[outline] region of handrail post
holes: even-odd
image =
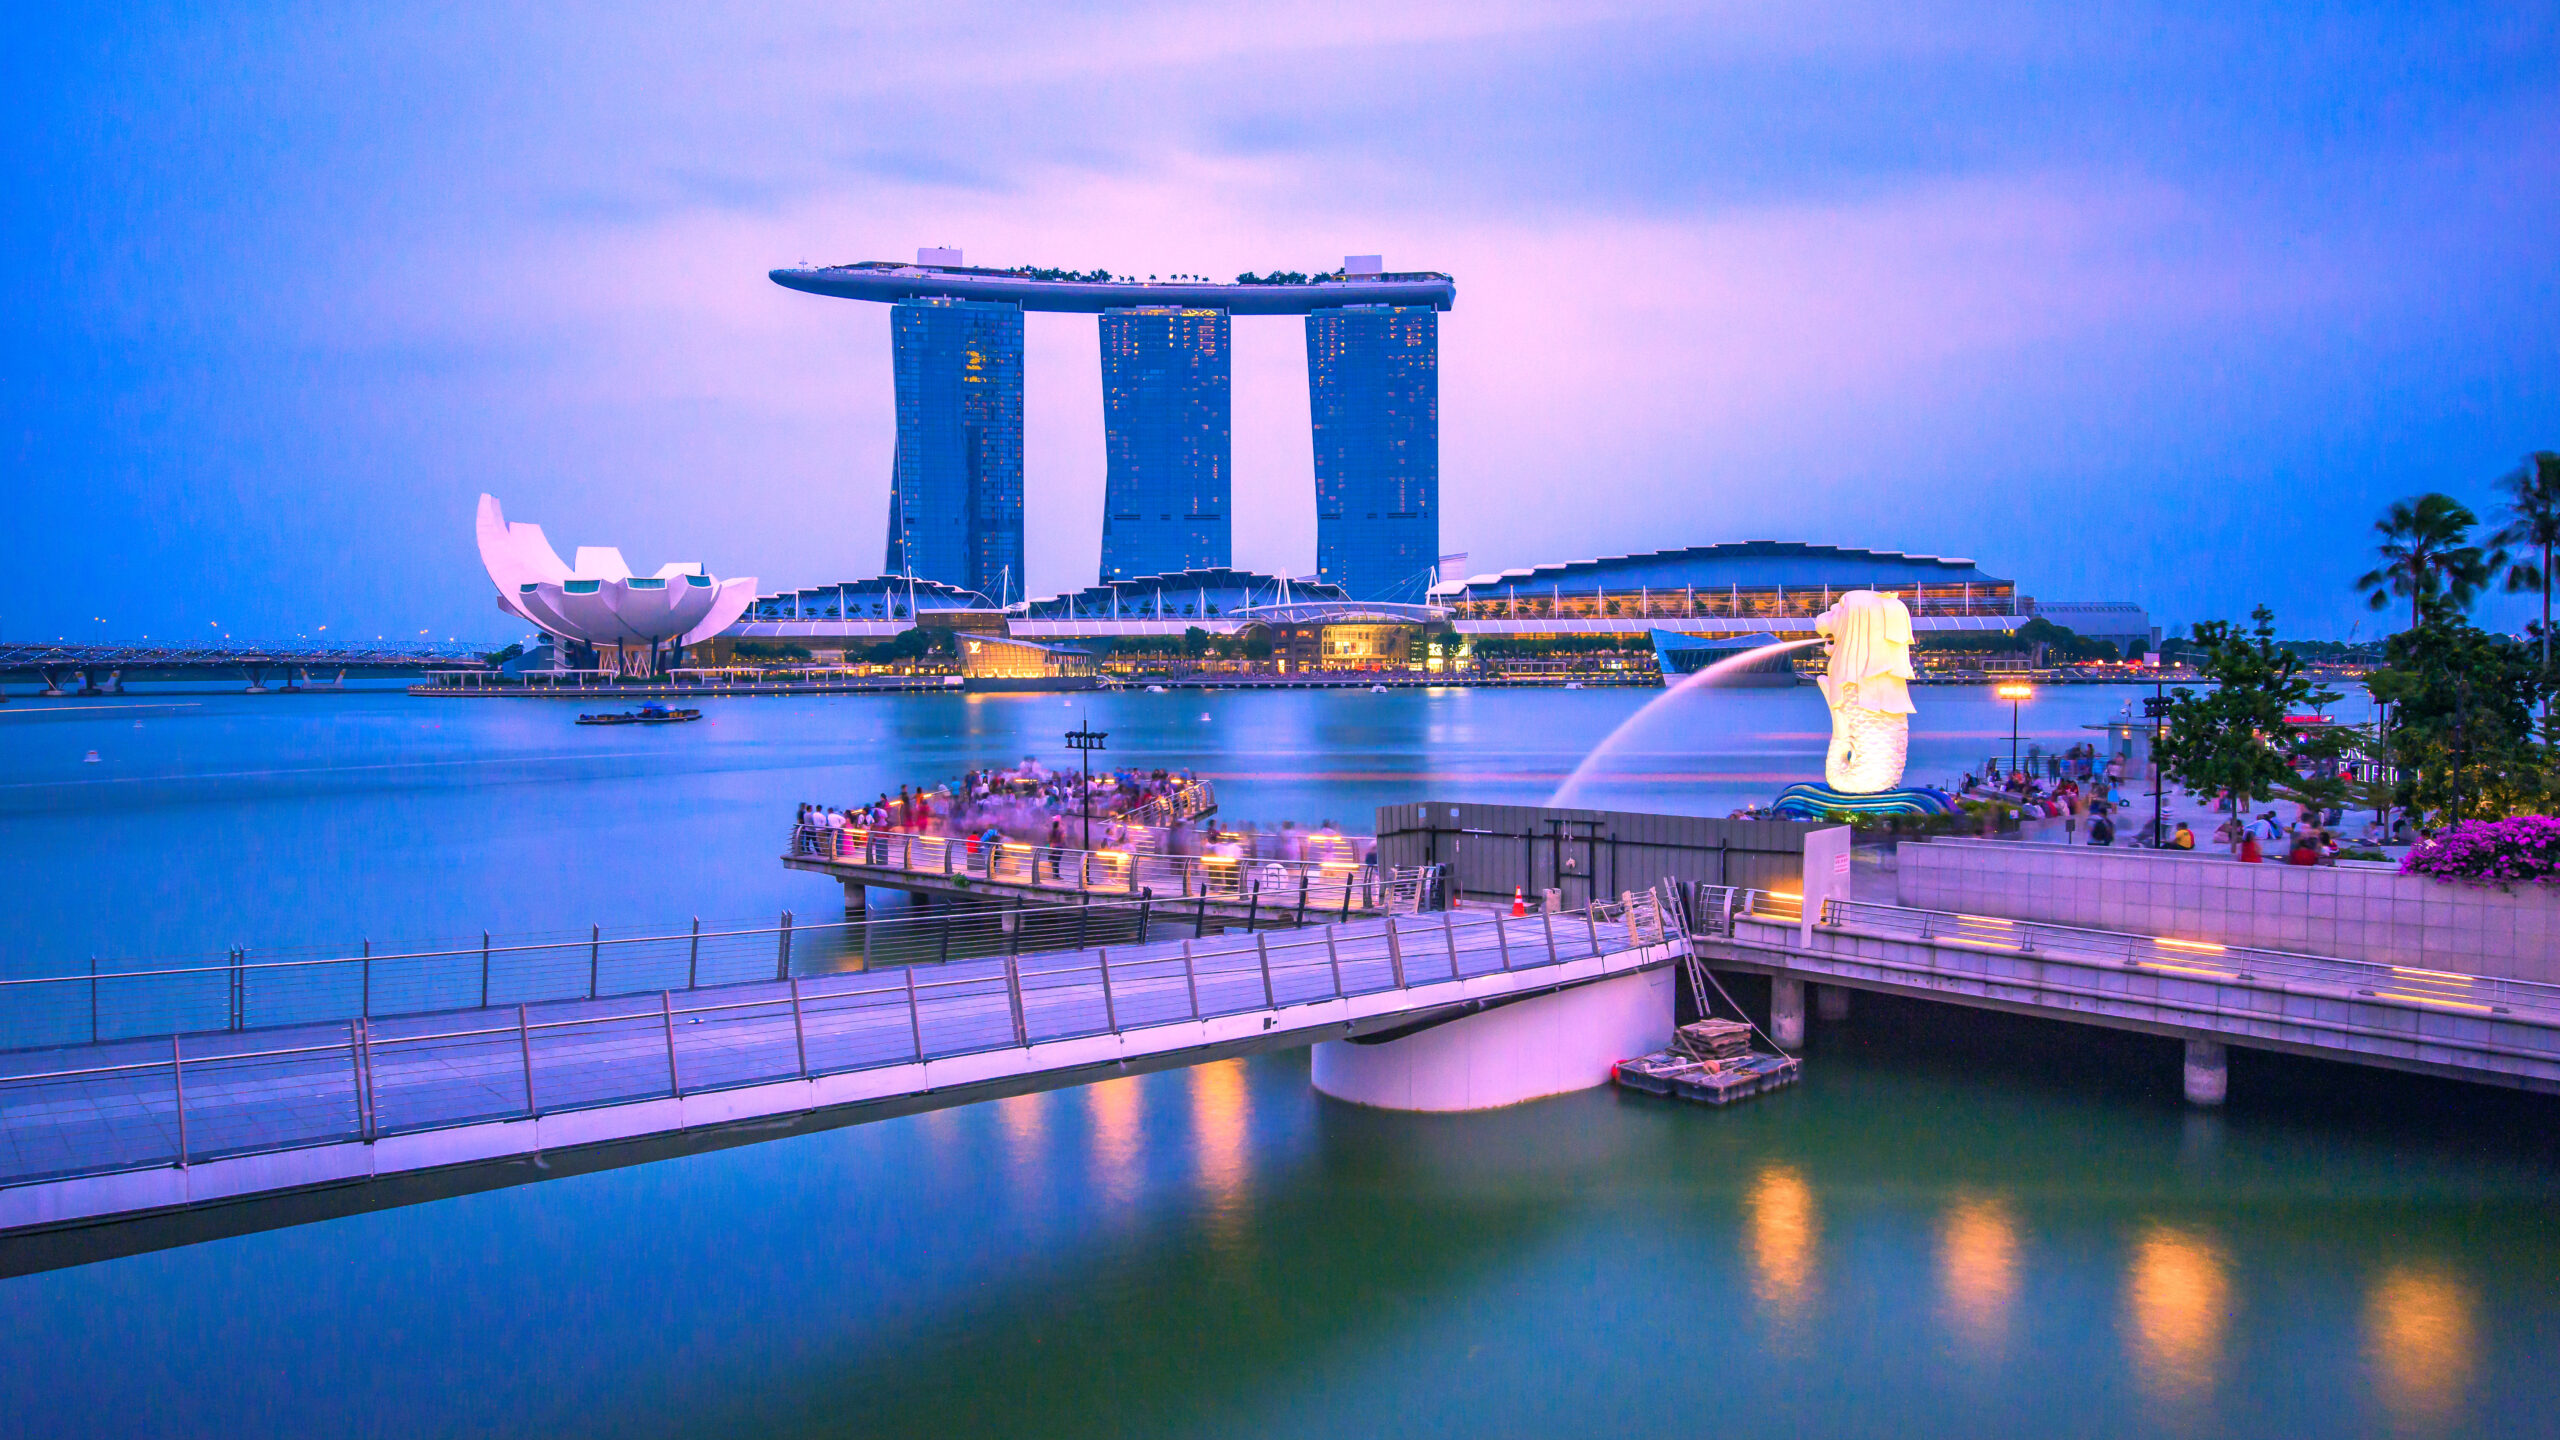
[[[231,952],[230,999],[230,1018],[229,1029],[236,1032],[244,1029],[245,953],[243,948],[234,946]]]
[[[1399,989],[1407,988],[1395,916],[1390,913],[1385,916],[1385,934],[1395,987]]]
[[[1600,943],[1597,931],[1597,922],[1596,913],[1599,904],[1596,899],[1587,902],[1584,912],[1589,942],[1590,954],[1597,957],[1601,952]]]
[[[1008,957],[1005,963],[1006,985],[1017,1044],[1029,1048],[1026,1008],[1018,964],[1014,958]]]
[[[1460,972],[1459,952],[1455,941],[1453,912],[1445,909],[1440,912],[1443,916],[1444,939],[1453,980],[1463,978]]]
[[[1205,923],[1207,898],[1205,891],[1195,900],[1195,922],[1194,939],[1205,937]]]
[[[793,913],[785,909],[780,915],[776,980],[783,980],[789,978],[791,959],[793,922]]]
[[[1257,950],[1266,1002],[1266,1009],[1276,1009],[1276,997],[1273,986],[1268,945],[1265,935],[1260,932],[1253,932]]]
[[[361,1056],[363,1095],[363,1111],[365,1122],[365,1140],[370,1142],[378,1138],[380,1129],[374,1071],[372,1063],[370,1023],[368,1019],[359,1021],[358,1031]]]
[[[1109,968],[1107,946],[1098,949],[1098,961],[1101,978],[1102,992],[1106,1013],[1106,1025],[1108,1030],[1115,1035],[1119,1033]]]
[[[1641,950],[1643,944],[1636,920],[1634,891],[1622,891],[1623,914],[1622,921],[1627,933],[1628,949]]]
[[[911,1034],[916,1060],[921,1063],[925,1058],[924,1043],[921,1036],[920,1005],[916,984],[913,963],[904,966],[906,994],[910,1011]]]
[[[1193,939],[1186,938],[1182,943],[1181,950],[1184,964],[1186,984],[1192,1018],[1196,1020],[1201,1017],[1194,964]]]
[[[1505,918],[1498,913],[1493,920],[1501,966],[1506,973],[1513,969],[1507,939],[1507,923]]]
[[[1337,938],[1334,927],[1326,926],[1324,931],[1328,962],[1330,968],[1335,998],[1347,998],[1342,978]]]
[[[1558,963],[1560,959],[1554,931],[1553,912],[1542,908],[1541,913],[1544,929],[1544,936],[1550,964]]]
[[[1080,900],[1078,911],[1078,921],[1073,949],[1080,950],[1085,948],[1091,905],[1089,897]]]
[[[1298,872],[1298,898],[1296,924],[1303,927],[1306,920],[1310,876],[1307,870],[1300,868]]]
[[[370,1018],[370,984],[372,969],[372,958],[370,954],[369,937],[364,940],[361,961],[360,1003],[359,1016]]]
[[[519,1025],[520,1055],[523,1067],[527,1114],[529,1118],[537,1118],[539,1114],[535,1088],[534,1075],[530,1054],[528,1013],[526,1005],[521,1002],[517,1005]]]
[[[1248,914],[1246,918],[1246,928],[1250,934],[1255,930],[1258,920],[1258,912],[1260,881],[1257,877],[1251,886],[1248,901]]]
[[[484,930],[481,949],[480,1000],[480,1008],[486,1009],[489,1001],[491,962],[491,940],[489,932]]]
[[[700,917],[694,916],[691,921],[688,962],[688,989],[698,988],[698,968],[700,929]]]
[[[366,1101],[361,1046],[361,1027],[358,1021],[350,1018],[348,1044],[350,1063],[351,1097],[354,1108],[359,1141],[371,1139],[366,1113]]]
[[[1140,905],[1137,943],[1142,946],[1148,943],[1150,926],[1153,894],[1152,887],[1146,887],[1143,891]]]
[[[177,1136],[177,1168],[186,1169],[188,1164],[188,1140],[184,1100],[181,1037],[171,1035],[172,1055],[171,1060]]]
[[[600,924],[591,922],[590,969],[590,999],[596,998],[599,992],[600,962]]]
[[[671,1096],[679,1099],[682,1095],[672,1019],[671,991],[662,990],[662,1022],[666,1045]]]

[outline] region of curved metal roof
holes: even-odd
[[[1974,560],[1794,542],[1753,540],[1541,565],[1470,577],[1460,586],[1437,590],[1439,598],[1483,598],[1509,592],[1511,588],[1605,586],[1612,588],[1650,587],[1664,589],[1768,585],[1803,586],[1884,583],[2005,584],[2004,580],[1983,573]]]
[[[927,297],[1018,303],[1025,311],[1089,313],[1138,305],[1221,309],[1237,315],[1290,315],[1351,305],[1426,305],[1445,312],[1454,306],[1454,279],[1438,272],[1400,272],[1290,284],[1045,280],[1014,271],[870,261],[838,266],[781,268],[768,273],[776,284],[814,294],[881,302]]]

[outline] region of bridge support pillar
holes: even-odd
[[[1850,1010],[1850,992],[1839,985],[1824,984],[1815,988],[1816,1009],[1817,1017],[1825,1023],[1835,1023],[1847,1021]]]
[[[2221,1042],[2191,1039],[2184,1042],[2183,1087],[2186,1100],[2193,1105],[2210,1107],[2222,1105],[2227,1097],[2228,1083],[2226,1046]]]
[[[1388,1041],[1322,1041],[1313,1048],[1312,1079],[1319,1092],[1345,1101],[1393,1110],[1447,1112],[1491,1109],[1607,1084],[1615,1062],[1666,1047],[1674,1025],[1675,972],[1661,967],[1483,1010]]]
[[[844,911],[849,916],[859,918],[867,913],[867,888],[864,884],[846,879],[842,884]]]
[[[1787,976],[1773,976],[1771,983],[1771,1039],[1782,1049],[1792,1050],[1803,1045],[1805,1035],[1804,980]]]

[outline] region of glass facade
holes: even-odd
[[[1437,413],[1437,311],[1427,306],[1359,305],[1310,311],[1306,321],[1317,507],[1317,574],[1321,580],[1340,585],[1355,599],[1415,602],[1424,599],[1439,552]]]
[[[1023,594],[1023,313],[1019,305],[931,297],[898,301],[891,309],[897,416],[897,439],[889,506],[885,569],[980,592],[1003,605]]]
[[[1105,310],[1099,320],[1108,471],[1099,578],[1105,582],[1231,565],[1231,318],[1225,309],[1151,306]]]

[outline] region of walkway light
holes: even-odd
[[[2015,772],[2020,768],[2019,737],[2020,712],[2023,702],[2036,698],[2033,684],[2020,681],[2009,681],[1994,685],[1995,698],[2011,701],[2013,709],[2011,772]]]

